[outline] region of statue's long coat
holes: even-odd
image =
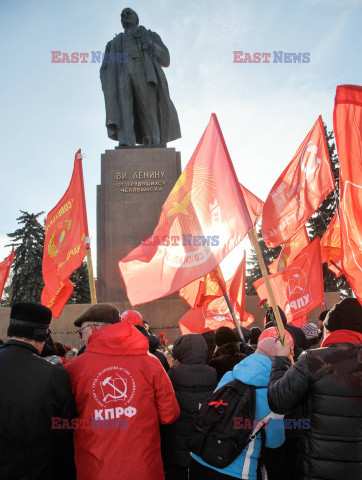
[[[106,45],[105,56],[100,72],[102,87],[105,99],[106,117],[106,125],[109,139],[118,140],[116,131],[122,129],[126,123],[132,121],[125,112],[121,105],[128,101],[121,89],[121,76],[128,76],[127,65],[127,59],[121,54],[124,54],[122,46],[124,34],[120,33]],[[143,58],[147,83],[154,84],[157,89],[158,118],[160,129],[160,143],[166,143],[181,137],[180,127],[176,110],[170,98],[167,81],[164,73],[162,67],[168,67],[170,62],[169,52],[159,36],[154,32],[147,30],[151,37],[154,45],[153,53],[151,50],[142,50],[140,40],[137,39]],[[134,127],[136,138],[136,143],[142,144],[142,135],[136,112],[134,113]],[[112,61],[117,55],[126,61]],[[146,31],[145,27],[140,26],[136,31]]]

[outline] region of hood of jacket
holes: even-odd
[[[272,362],[270,358],[262,354],[254,353],[247,357],[239,363],[234,367],[232,373],[235,379],[239,380],[246,384],[261,387],[267,387],[269,382],[272,364]]]
[[[144,355],[148,353],[149,343],[147,338],[135,328],[127,322],[120,322],[100,328],[90,336],[86,351],[89,352],[108,355]]]
[[[187,364],[206,364],[208,353],[208,347],[205,340],[201,334],[196,334],[193,333],[180,336],[174,343],[173,350],[173,355],[180,363]]]

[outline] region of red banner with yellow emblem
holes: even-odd
[[[216,277],[213,269],[211,272],[206,275],[201,279],[196,280],[188,285],[180,289],[179,295],[193,308],[197,308],[207,304],[220,297],[224,295],[223,290],[220,286]]]
[[[270,273],[275,273],[279,271],[284,270],[293,259],[297,256],[300,251],[306,247],[309,243],[309,239],[307,231],[305,227],[304,227],[299,231],[288,241],[284,244],[281,252],[278,258],[271,263],[268,268],[269,268]]]
[[[80,267],[86,254],[86,245],[85,240],[89,241],[88,227],[84,188],[81,149],[76,152],[72,177],[68,189],[62,198],[47,216],[45,226],[45,235],[42,270],[45,285],[42,293],[41,302],[52,310],[53,316],[58,318],[73,291],[73,285],[69,278],[72,273]]]
[[[127,295],[132,305],[147,302],[170,294],[213,270],[230,251],[241,242],[253,225],[215,114],[212,114],[210,121],[192,157],[163,205],[159,222],[152,236],[119,262],[119,267],[127,289]]]
[[[10,270],[12,265],[14,261],[14,248],[13,246],[11,254],[3,260],[0,264],[0,300],[1,300],[4,288],[6,283],[9,276]]]

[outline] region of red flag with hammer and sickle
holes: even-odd
[[[269,248],[274,248],[286,242],[302,228],[324,200],[335,188],[334,176],[330,164],[322,117],[320,116],[300,146],[292,160],[272,188],[264,204],[261,229],[264,241]]]
[[[319,237],[317,237],[290,262],[287,268],[269,276],[277,303],[285,313],[287,318],[288,323],[304,316],[324,302],[324,289]],[[262,277],[253,284],[260,299],[269,298],[264,279]]]

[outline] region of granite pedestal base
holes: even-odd
[[[98,302],[121,302],[128,306],[126,289],[118,268],[118,262],[143,241],[147,237],[152,234],[158,222],[163,204],[181,173],[181,164],[180,153],[171,148],[133,148],[127,149],[122,148],[113,150],[107,150],[101,157],[101,185],[97,185],[97,280],[96,285]],[[186,312],[188,308],[183,300],[175,294],[155,302],[151,302],[144,306],[142,310],[146,308],[152,318],[154,308],[158,315],[164,309],[165,321],[169,311],[168,300],[172,300],[173,309],[180,307],[180,315]]]

